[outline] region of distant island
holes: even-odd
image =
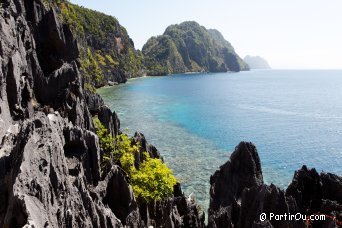
[[[253,56],[247,55],[244,59],[244,60],[248,65],[250,68],[251,69],[271,69],[271,68],[268,62],[263,58],[259,56]]]
[[[238,56],[233,47],[223,36],[219,31],[212,29],[207,29],[196,22],[192,21],[188,21],[180,24],[168,26],[163,35],[150,38],[143,47],[142,52],[144,56],[144,64],[149,75],[162,75],[178,73],[197,72],[224,72],[231,71],[236,72],[245,70],[249,70],[248,65]]]

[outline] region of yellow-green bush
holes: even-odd
[[[177,181],[173,174],[171,169],[159,159],[154,158],[150,158],[148,154],[145,152],[146,159],[141,165],[139,170],[133,173],[131,177],[131,184],[136,197],[143,200],[147,202],[162,200],[173,195],[173,188]]]
[[[94,123],[97,134],[99,138],[100,146],[104,154],[103,156],[102,167],[110,161],[112,158],[117,165],[118,163],[126,173],[130,179],[134,194],[140,200],[147,202],[162,200],[173,195],[173,188],[177,181],[172,172],[172,171],[161,159],[151,158],[147,152],[144,153],[145,160],[140,165],[139,170],[135,166],[135,157],[139,152],[139,147],[131,142],[133,141],[125,134],[120,134],[114,139],[98,118],[94,118]]]
[[[138,146],[134,145],[132,145],[131,139],[125,134],[121,134],[116,137],[116,150],[114,154],[115,159],[117,159],[120,163],[123,169],[129,176],[133,174],[136,170],[134,164],[135,159],[134,158],[135,154],[138,153]]]
[[[109,132],[105,127],[100,121],[98,118],[94,118],[93,120],[96,132],[97,136],[98,134],[100,147],[102,149],[103,153],[103,159],[102,163],[106,162],[110,160],[115,150],[115,141],[114,139]]]

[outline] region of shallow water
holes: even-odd
[[[283,188],[289,184],[295,171],[305,164],[309,167],[315,167],[319,172],[323,170],[341,175],[342,141],[342,70],[259,70],[247,72],[235,73],[178,75],[162,77],[150,77],[131,80],[127,83],[113,87],[102,88],[98,91],[102,96],[109,107],[117,112],[121,121],[122,129],[128,128],[129,135],[138,130],[143,132],[150,143],[154,144],[159,150],[180,181],[186,194],[194,193],[197,199],[204,209],[208,208],[209,192],[209,179],[216,169],[227,161],[231,152],[240,141],[251,141],[256,145],[261,159],[265,183],[273,183]]]

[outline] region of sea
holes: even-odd
[[[240,141],[248,141],[256,145],[261,161],[264,180],[267,184],[273,183],[284,190],[291,181],[295,171],[301,168],[304,164],[321,172],[330,172],[342,176],[342,70],[254,70],[238,73],[222,73],[184,74],[156,77],[144,77],[130,80],[126,83],[111,87],[105,87],[98,90],[107,105],[118,114],[121,121],[121,129],[131,136],[136,131],[142,132],[150,143],[157,147],[168,166],[172,168],[186,195],[193,193],[204,211],[208,209],[209,201],[210,176],[225,163]]]

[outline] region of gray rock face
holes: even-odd
[[[305,166],[300,170],[296,172],[293,180],[285,192],[272,184],[270,186],[263,184],[262,172],[260,166],[260,161],[255,146],[250,143],[241,142],[232,154],[230,160],[224,165],[211,177],[210,202],[208,225],[209,228],[214,227],[282,227],[280,228],[305,227],[311,225],[314,227],[338,227],[342,212],[342,181],[341,177],[331,174],[322,173],[319,175],[314,169],[308,170]],[[300,220],[278,220],[269,218],[270,213],[277,215],[291,214],[294,215],[298,213],[304,215],[327,214],[326,221],[311,221],[311,222]],[[265,221],[260,221],[260,214],[266,213],[268,219]]]
[[[7,186],[1,189],[6,198],[1,206],[0,223],[2,227],[20,227],[25,225],[39,227],[49,226],[54,227],[120,227],[121,223],[110,209],[102,203],[100,197],[96,198],[96,191],[91,191],[90,187],[97,184],[99,175],[98,171],[99,161],[99,149],[97,137],[91,132],[81,130],[67,125],[64,119],[58,114],[49,114],[48,118],[44,113],[36,113],[32,119],[24,121],[17,135],[13,135],[16,141],[6,140],[3,145],[10,156],[0,157],[1,163],[5,163],[9,166],[1,170],[1,186]],[[63,132],[67,132],[70,137],[64,137]]]
[[[85,94],[85,98],[89,111],[93,114],[97,114],[99,111],[100,107],[104,106],[104,102],[100,95],[98,94],[94,94],[88,91],[86,91]]]
[[[107,106],[101,106],[98,111],[97,114],[99,119],[109,131],[110,132],[112,136],[117,136],[119,133],[120,135],[120,121],[116,113],[111,111]]]
[[[180,188],[179,184],[175,186],[175,190],[174,197],[160,202],[160,201],[148,204],[149,205],[143,204],[139,205],[142,220],[144,224],[147,224],[147,226],[160,227],[196,227],[200,228],[205,227],[204,220],[204,214],[201,213],[198,205],[185,197]]]
[[[230,205],[238,200],[241,196],[243,189],[263,184],[263,180],[260,160],[256,149],[254,145],[250,143],[241,142],[236,148],[234,152],[232,153],[231,158],[227,163],[220,167],[220,170],[216,171],[214,175],[210,179],[211,186],[210,191],[211,198],[210,203],[210,208],[214,210]]]
[[[298,207],[298,211],[304,214],[323,214],[327,215],[331,218],[335,217],[337,221],[339,221],[338,225],[342,226],[342,177],[329,173],[324,173],[318,174],[315,169],[309,169],[304,165],[300,170],[296,171],[293,180],[286,190],[286,197],[294,199]],[[316,221],[313,225],[320,227],[337,227],[336,220],[335,222],[328,218],[325,222]]]

